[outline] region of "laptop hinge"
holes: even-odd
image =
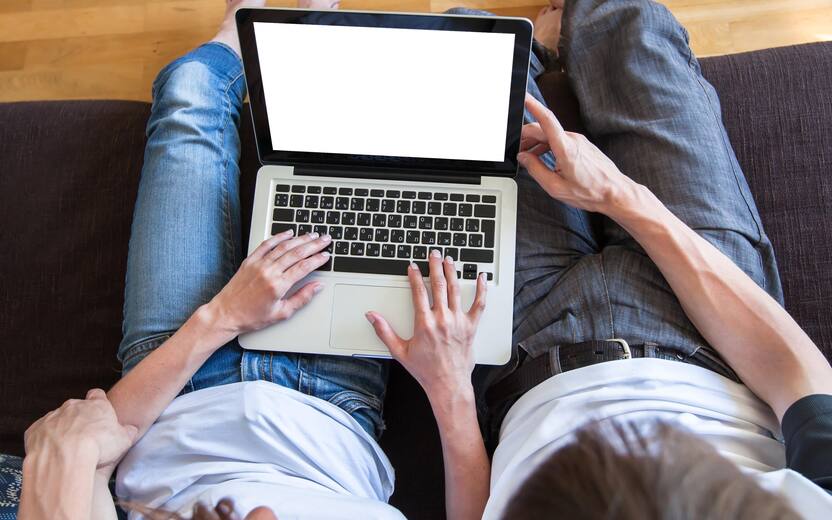
[[[294,166],[294,174],[301,176],[319,176],[376,179],[415,182],[434,182],[468,184],[481,185],[481,175],[463,175],[433,171],[429,173],[422,173],[409,171],[362,168],[341,169],[333,168],[313,168],[301,166]]]

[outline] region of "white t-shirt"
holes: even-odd
[[[345,411],[324,401],[266,381],[237,383],[200,390],[176,398],[119,465],[116,492],[118,498],[190,516],[194,503],[201,501],[212,507],[223,497],[231,497],[241,518],[257,506],[269,506],[281,520],[326,518],[331,519],[402,519],[402,514],[386,503],[394,488],[394,473],[388,459],[373,438]],[[131,520],[141,516],[131,513]]]
[[[764,488],[783,494],[795,509],[806,518],[832,518],[832,497],[805,477],[785,468],[785,451],[778,421],[769,407],[743,385],[735,383],[709,370],[681,362],[655,359],[634,359],[601,363],[570,371],[550,378],[529,391],[514,404],[503,421],[498,445],[492,462],[491,493],[483,520],[497,520],[518,488],[542,461],[571,440],[573,432],[591,420],[613,420],[636,424],[648,424],[660,420],[682,426],[713,445],[723,455],[751,474]]]

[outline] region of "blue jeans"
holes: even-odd
[[[761,287],[782,304],[783,297],[773,249],[763,227],[752,196],[723,126],[719,101],[714,89],[704,78],[689,45],[687,33],[666,8],[650,0],[567,0],[563,17],[559,58],[580,105],[583,122],[591,139],[627,176],[649,188],[673,213],[732,260]],[[550,198],[525,171],[518,176],[518,225],[513,337],[514,349],[511,361],[503,367],[477,369],[475,376],[479,395],[531,357],[540,355],[555,345],[620,337],[634,344],[653,342],[675,351],[678,360],[705,367],[733,379],[736,375],[697,331],[663,276],[638,243],[624,230],[605,216],[575,209]],[[488,422],[486,432],[494,436],[511,402],[491,410],[481,401],[480,412]],[[542,73],[532,61],[532,78]],[[552,165],[554,159],[549,154],[543,159]]]
[[[241,62],[231,49],[219,43],[207,43],[163,68],[153,85],[153,107],[147,130],[148,138],[130,238],[125,294],[123,338],[117,354],[126,373],[173,334],[199,306],[209,301],[233,277],[243,258],[244,245],[241,240],[239,178],[240,141],[238,131],[246,91]],[[188,382],[182,393],[242,381],[266,380],[317,397],[343,408],[369,433],[377,439],[383,430],[382,410],[389,364],[383,360],[243,350],[235,339],[217,350]]]

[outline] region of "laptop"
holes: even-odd
[[[517,201],[516,172],[532,35],[532,23],[522,18],[289,9],[242,9],[236,13],[244,67],[261,168],[257,175],[249,240],[249,253],[266,238],[290,228],[300,235],[312,232],[332,235],[330,261],[298,285],[317,279],[325,288],[291,319],[239,337],[240,346],[249,349],[355,356],[391,357],[364,316],[369,309],[380,312],[403,338],[412,335],[414,314],[406,271],[411,260],[428,276],[428,256],[434,248],[455,260],[465,307],[473,301],[478,273],[487,273],[488,299],[474,343],[476,363],[497,365],[506,363],[511,355]]]

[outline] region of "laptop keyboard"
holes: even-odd
[[[333,257],[318,270],[327,271],[395,275],[405,275],[408,264],[412,261],[418,264],[424,276],[428,274],[427,257],[434,248],[456,260],[457,275],[463,279],[475,279],[480,271],[491,281],[494,273],[497,196],[434,190],[402,190],[340,187],[305,184],[277,184],[274,196],[272,235],[291,229],[299,236],[311,232],[331,235],[332,242],[328,249]]]

